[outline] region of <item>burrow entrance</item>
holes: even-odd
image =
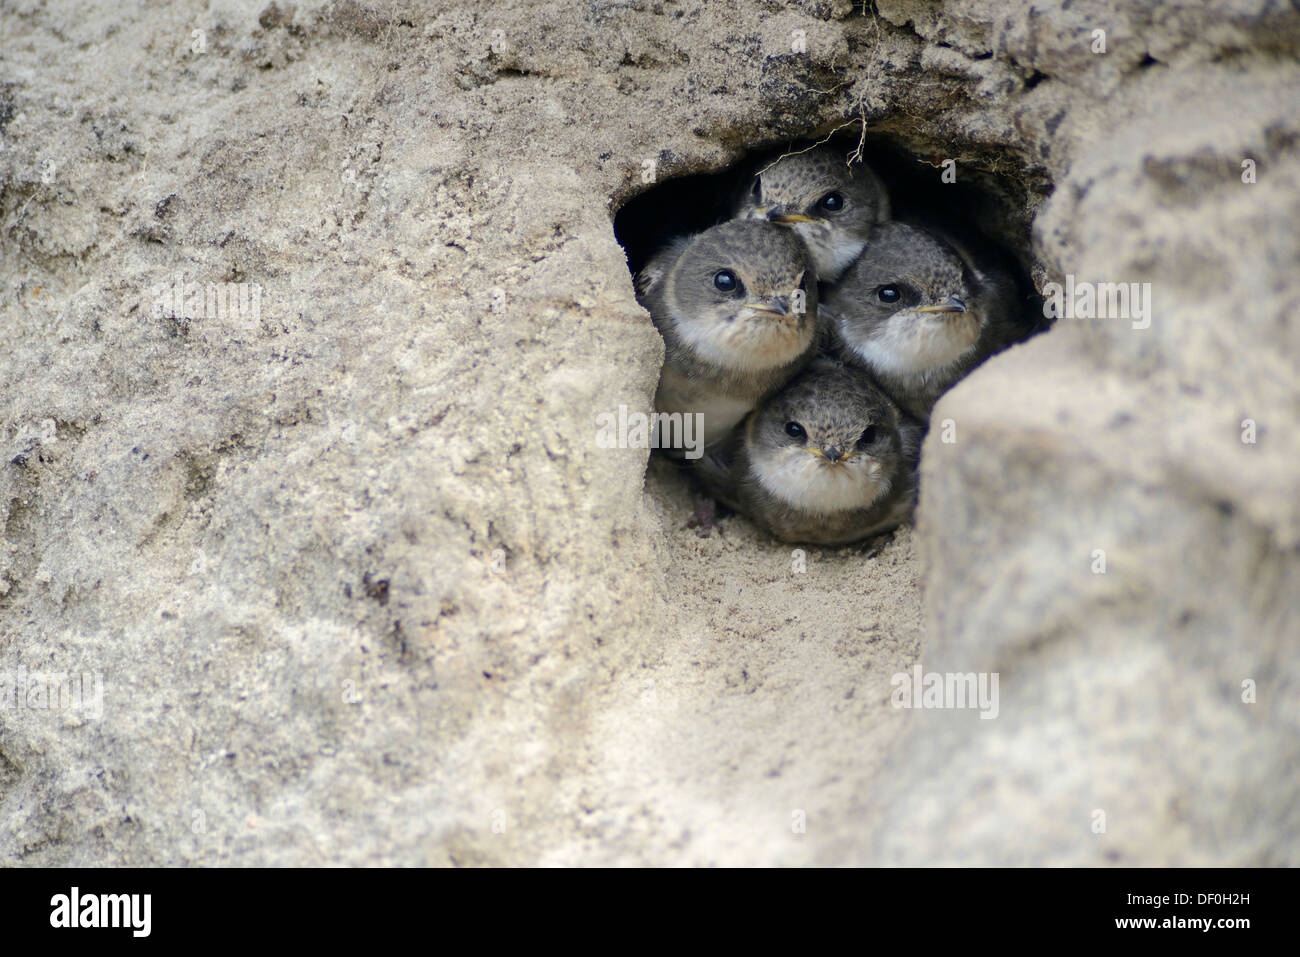
[[[1032,270],[1030,243],[1031,193],[1050,194],[1050,184],[1030,184],[1016,174],[980,170],[970,174],[957,167],[955,183],[943,183],[943,156],[918,157],[889,134],[869,134],[862,148],[863,159],[882,179],[889,190],[894,219],[937,220],[968,238],[998,249],[1021,283],[1025,306],[1041,314],[1041,303],[1030,281]],[[629,268],[634,276],[663,244],[675,237],[701,231],[728,218],[730,197],[737,173],[752,160],[780,156],[783,147],[757,148],[724,172],[683,176],[652,185],[620,206],[614,216],[614,234],[627,254]],[[830,137],[827,143],[847,153],[857,148],[858,138],[853,133]],[[801,149],[809,143],[793,143],[784,148],[790,151]],[[1016,169],[1015,160],[1008,159],[1007,168]]]
[[[967,244],[983,249],[1015,279],[1022,324],[1034,334],[1046,330],[1041,299],[1030,277],[1036,274],[1030,242],[1031,221],[1039,202],[1052,191],[1040,172],[1024,175],[1019,162],[1011,153],[979,168],[952,168],[945,182],[945,157],[915,154],[897,136],[873,132],[862,143],[862,158],[882,179],[889,193],[893,219],[938,225]],[[813,144],[811,139],[755,149],[721,172],[680,176],[652,185],[623,203],[614,214],[615,236],[626,252],[629,268],[634,278],[656,252],[673,239],[703,231],[731,217],[730,204],[739,175],[755,161],[771,161],[783,153],[801,150]],[[680,475],[681,469],[656,454],[647,473],[647,493],[680,506],[680,514],[689,516],[694,483]],[[857,134],[851,131],[822,141],[848,155],[860,145]],[[729,523],[746,521],[742,516],[727,517],[720,527],[725,535]]]

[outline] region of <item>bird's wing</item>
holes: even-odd
[[[739,509],[733,474],[733,468],[741,440],[741,431],[738,427],[727,439],[707,449],[702,457],[692,462],[692,470],[705,488],[714,498],[731,508]]]
[[[816,330],[815,334],[816,352],[822,354],[836,354],[838,347],[834,329],[839,317],[838,310],[833,306],[827,305],[823,302],[819,302],[817,309]]]

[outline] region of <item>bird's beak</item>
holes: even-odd
[[[812,222],[816,221],[814,218],[797,214],[787,214],[786,207],[782,205],[767,208],[766,213],[766,217],[770,222],[782,225],[790,225],[805,222]]]
[[[750,303],[749,307],[754,310],[774,314],[783,317],[787,317],[790,313],[790,305],[787,297],[772,297],[762,301]]]
[[[854,453],[850,451],[843,451],[835,446],[830,446],[823,448],[813,448],[805,447],[804,450],[815,457],[823,460],[830,464],[838,464],[846,461],[853,456]]]
[[[950,296],[944,303],[932,306],[922,307],[915,311],[924,313],[963,313],[967,311],[967,307],[963,300],[955,296]]]

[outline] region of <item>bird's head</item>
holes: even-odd
[[[825,513],[868,507],[889,492],[903,459],[897,408],[860,373],[819,359],[752,415],[745,431],[747,451],[757,482],[780,500],[806,511]]]
[[[704,358],[728,369],[757,370],[783,365],[800,356],[813,340],[817,302],[816,276],[799,241],[785,229],[766,222],[730,221],[701,233],[685,248],[665,278],[665,292],[679,335]]]
[[[981,280],[955,248],[930,233],[905,224],[893,222],[876,226],[870,233],[866,250],[844,276],[838,287],[827,298],[837,337],[873,369],[900,374],[918,374],[951,366],[975,347],[986,319]]]
[[[763,219],[793,229],[809,247],[820,279],[833,282],[863,250],[871,227],[889,217],[889,202],[882,182],[866,164],[850,165],[842,152],[823,145],[807,151],[788,154],[760,167],[741,183],[733,202],[733,212],[740,218]]]

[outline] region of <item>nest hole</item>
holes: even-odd
[[[1030,236],[1033,216],[1039,201],[1051,192],[1051,183],[1024,169],[1013,151],[983,156],[980,166],[951,167],[942,156],[916,153],[894,135],[880,133],[868,135],[860,146],[863,160],[886,184],[894,219],[921,225],[935,224],[963,242],[978,247],[1015,279],[1023,325],[1037,334],[1050,326],[1043,318],[1043,301],[1031,278],[1037,273]],[[762,147],[748,152],[728,167],[717,172],[682,175],[650,185],[621,204],[614,213],[614,235],[626,253],[629,270],[634,278],[657,251],[677,237],[698,233],[731,218],[730,204],[738,176],[756,161],[767,161],[812,145],[812,140],[780,148]],[[647,491],[659,495],[685,509],[695,485],[681,474],[680,464],[655,453],[647,474]],[[858,135],[849,133],[825,141],[849,155],[860,145]]]

